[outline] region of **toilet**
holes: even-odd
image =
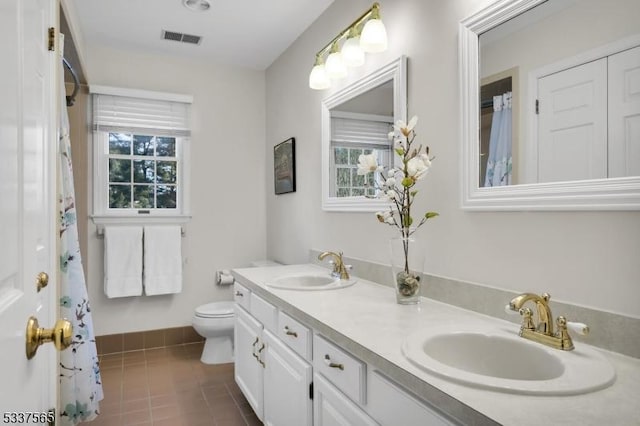
[[[201,358],[201,362],[208,364],[214,364],[229,363],[234,361],[234,344],[233,340],[234,332],[234,301],[223,301],[205,304],[196,308],[192,321],[192,325],[198,334],[205,338],[205,343]],[[216,284],[220,286],[232,286],[234,282],[233,275],[227,270],[221,270],[216,275]],[[251,261],[251,267],[258,267],[275,266],[280,265],[280,263],[269,260]]]
[[[205,304],[196,308],[192,321],[192,324],[197,333],[206,339],[203,351],[201,357],[201,361],[206,364],[216,364],[233,362],[234,356],[233,348],[234,316],[234,301],[225,301]]]

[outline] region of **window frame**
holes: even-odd
[[[109,216],[137,216],[141,214],[147,214],[153,216],[174,216],[183,212],[184,200],[183,191],[185,191],[184,178],[185,159],[184,154],[185,146],[189,143],[186,137],[171,136],[176,141],[176,151],[174,157],[165,157],[137,155],[133,153],[129,154],[109,154],[109,135],[117,132],[101,131],[95,131],[94,138],[97,147],[96,151],[100,151],[95,160],[99,170],[99,177],[95,180],[97,184],[94,188],[97,200],[96,211],[100,211]],[[111,158],[122,159],[154,161],[176,161],[176,183],[167,185],[176,187],[176,208],[134,208],[113,208],[109,206],[109,187],[112,183],[109,179],[109,162]],[[159,136],[157,135],[144,135],[140,132],[130,131],[131,136]],[[123,182],[123,186],[127,185],[133,188],[137,183],[133,182]],[[142,185],[158,186],[158,183],[150,184],[138,183]],[[139,213],[141,209],[150,213]]]
[[[190,136],[174,134],[161,129],[138,128],[124,126],[118,130],[108,129],[93,129],[92,133],[91,154],[91,166],[90,175],[92,179],[92,205],[93,211],[91,217],[98,227],[109,224],[137,224],[144,225],[156,223],[165,224],[185,224],[191,219],[190,208],[190,148],[191,140]],[[166,137],[175,138],[176,144],[175,157],[165,157],[176,162],[176,208],[109,208],[109,137],[110,133],[127,133],[132,135]],[[95,93],[90,87],[91,93],[116,95],[146,99],[150,99],[185,102],[190,104],[192,100],[190,96],[169,94],[136,90],[99,87]],[[149,160],[162,161],[162,157],[155,156],[147,156]],[[139,157],[133,153],[133,148],[129,157],[132,161]],[[135,182],[130,182],[132,189]]]

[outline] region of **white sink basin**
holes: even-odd
[[[567,395],[587,393],[610,386],[615,380],[615,371],[606,358],[599,352],[578,343],[574,351],[561,351],[519,337],[515,331],[511,333],[502,330],[488,331],[470,327],[464,330],[454,329],[421,330],[410,335],[405,341],[402,348],[404,356],[414,365],[429,372],[453,381],[476,387],[510,393],[540,395]]]
[[[265,284],[269,287],[290,290],[313,291],[337,289],[348,287],[356,283],[356,279],[343,280],[333,277],[327,274],[297,274],[279,277]]]

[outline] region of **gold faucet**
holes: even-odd
[[[523,319],[519,334],[522,337],[557,349],[566,350],[573,350],[574,346],[571,338],[567,330],[567,321],[565,317],[559,316],[556,322],[557,328],[555,333],[553,329],[553,318],[551,310],[548,303],[550,299],[549,293],[544,293],[540,296],[530,293],[524,293],[511,300],[508,306],[512,311],[518,312],[522,315]],[[538,315],[538,326],[534,325],[531,309],[524,307],[525,303],[530,301],[535,302]],[[589,330],[584,324],[580,324],[582,333],[587,334]]]
[[[318,256],[318,259],[321,260],[330,255],[333,257],[333,270],[331,274],[332,276],[337,277],[341,279],[348,280],[349,276],[346,266],[345,266],[342,258],[343,254],[342,252],[337,253],[328,251],[325,251]]]

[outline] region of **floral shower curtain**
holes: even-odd
[[[91,314],[80,252],[76,219],[75,198],[67,108],[64,96],[61,96],[61,120],[59,132],[59,188],[58,201],[59,205],[60,293],[60,316],[69,320],[73,326],[73,338],[70,348],[60,352],[60,420],[63,425],[74,425],[82,421],[92,420],[98,415],[99,401],[103,399],[103,394]],[[61,61],[61,85],[64,91],[64,69]]]
[[[494,110],[491,127],[489,147],[489,154],[484,185],[486,187],[511,185],[512,174],[512,92],[508,92],[502,95],[494,96],[493,103]]]

